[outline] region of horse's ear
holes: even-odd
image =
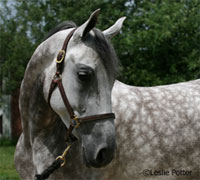
[[[95,26],[97,22],[98,15],[100,11],[100,9],[95,10],[93,13],[92,13],[87,21],[79,27],[78,28],[75,34],[75,35],[80,37],[81,38],[87,35]]]
[[[113,25],[109,28],[103,31],[103,34],[109,39],[110,39],[117,34],[118,34],[122,27],[123,23],[126,18],[127,17],[122,17],[116,21],[114,25]]]

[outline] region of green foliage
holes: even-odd
[[[123,33],[126,34],[124,41],[125,44],[122,43],[121,52],[126,45],[125,54],[121,53],[120,57],[124,68],[123,75],[121,79],[131,84],[148,86],[146,85],[166,84],[176,82],[185,81],[198,78],[200,74],[200,68],[199,64],[200,56],[200,10],[200,2],[196,0],[188,1],[172,1],[170,0],[154,1],[143,0],[145,1],[138,1],[136,8],[131,10],[132,16],[128,16],[127,23],[128,21],[128,29]]]
[[[14,90],[19,87],[21,80],[22,80],[26,65],[31,56],[31,54],[29,54],[33,52],[33,45],[28,36],[27,35],[27,29],[25,25],[20,23],[20,17],[13,17],[11,9],[10,9],[6,6],[10,5],[5,2],[7,1],[3,1],[2,3],[2,7],[0,10],[0,16],[2,20],[1,22],[0,20],[0,61],[1,69],[0,73],[1,79],[5,78],[6,82],[6,86],[5,91],[10,93]],[[4,5],[5,9],[3,7]]]
[[[67,20],[72,20],[79,26],[87,19],[91,12],[100,7],[101,11],[98,22],[97,27],[103,30],[107,28],[111,25],[120,17],[127,16],[126,20],[121,33],[112,40],[122,65],[122,71],[119,79],[129,84],[144,86],[170,83],[195,79],[200,76],[200,14],[200,0],[162,0],[158,1],[152,0],[95,0],[37,0],[21,1],[13,0],[12,9],[9,5],[8,0],[4,0],[1,4],[0,15],[1,19],[0,24],[0,55],[1,75],[7,80],[6,87],[7,92],[18,88],[22,79],[25,67],[37,45],[41,43],[47,32],[60,22]]]

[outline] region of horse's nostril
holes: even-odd
[[[102,148],[98,153],[96,158],[97,159],[95,160],[101,164],[103,164],[106,160],[107,159],[106,154],[106,150],[107,152],[106,148]]]

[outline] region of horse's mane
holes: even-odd
[[[110,73],[116,76],[119,70],[119,61],[116,54],[114,49],[111,43],[110,42],[99,29],[95,28],[93,30],[95,37],[93,38],[95,42],[95,48],[102,60],[104,65],[108,71]],[[51,30],[50,31],[44,39],[45,40],[49,38],[49,37],[62,30],[63,30],[76,27],[78,26],[73,22],[71,21],[64,21]],[[85,39],[86,41],[87,39],[87,38]],[[84,41],[84,39],[82,40]]]
[[[95,41],[96,49],[98,53],[102,60],[105,67],[108,71],[110,73],[114,75],[114,77],[116,77],[119,71],[119,61],[115,51],[111,43],[110,42],[99,29],[95,28],[94,27],[93,31],[95,35],[94,39]]]
[[[62,30],[69,29],[70,28],[77,27],[77,25],[72,21],[65,21],[61,23],[56,26],[55,28],[51,29],[47,35],[44,39],[45,41],[47,39],[56,33]]]

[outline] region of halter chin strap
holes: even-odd
[[[115,117],[114,113],[110,113],[100,114],[89,116],[83,117],[79,117],[76,115],[74,113],[73,109],[70,104],[66,95],[62,82],[62,73],[64,64],[64,60],[66,55],[67,46],[69,41],[76,29],[73,29],[68,35],[65,40],[61,50],[58,53],[56,61],[57,65],[56,64],[57,69],[50,86],[48,97],[48,103],[51,108],[50,101],[51,97],[53,92],[56,87],[58,87],[62,98],[66,108],[69,114],[71,120],[70,122],[70,126],[68,130],[68,134],[70,135],[73,129],[78,127],[81,123],[94,120],[101,120],[110,118],[114,119]]]

